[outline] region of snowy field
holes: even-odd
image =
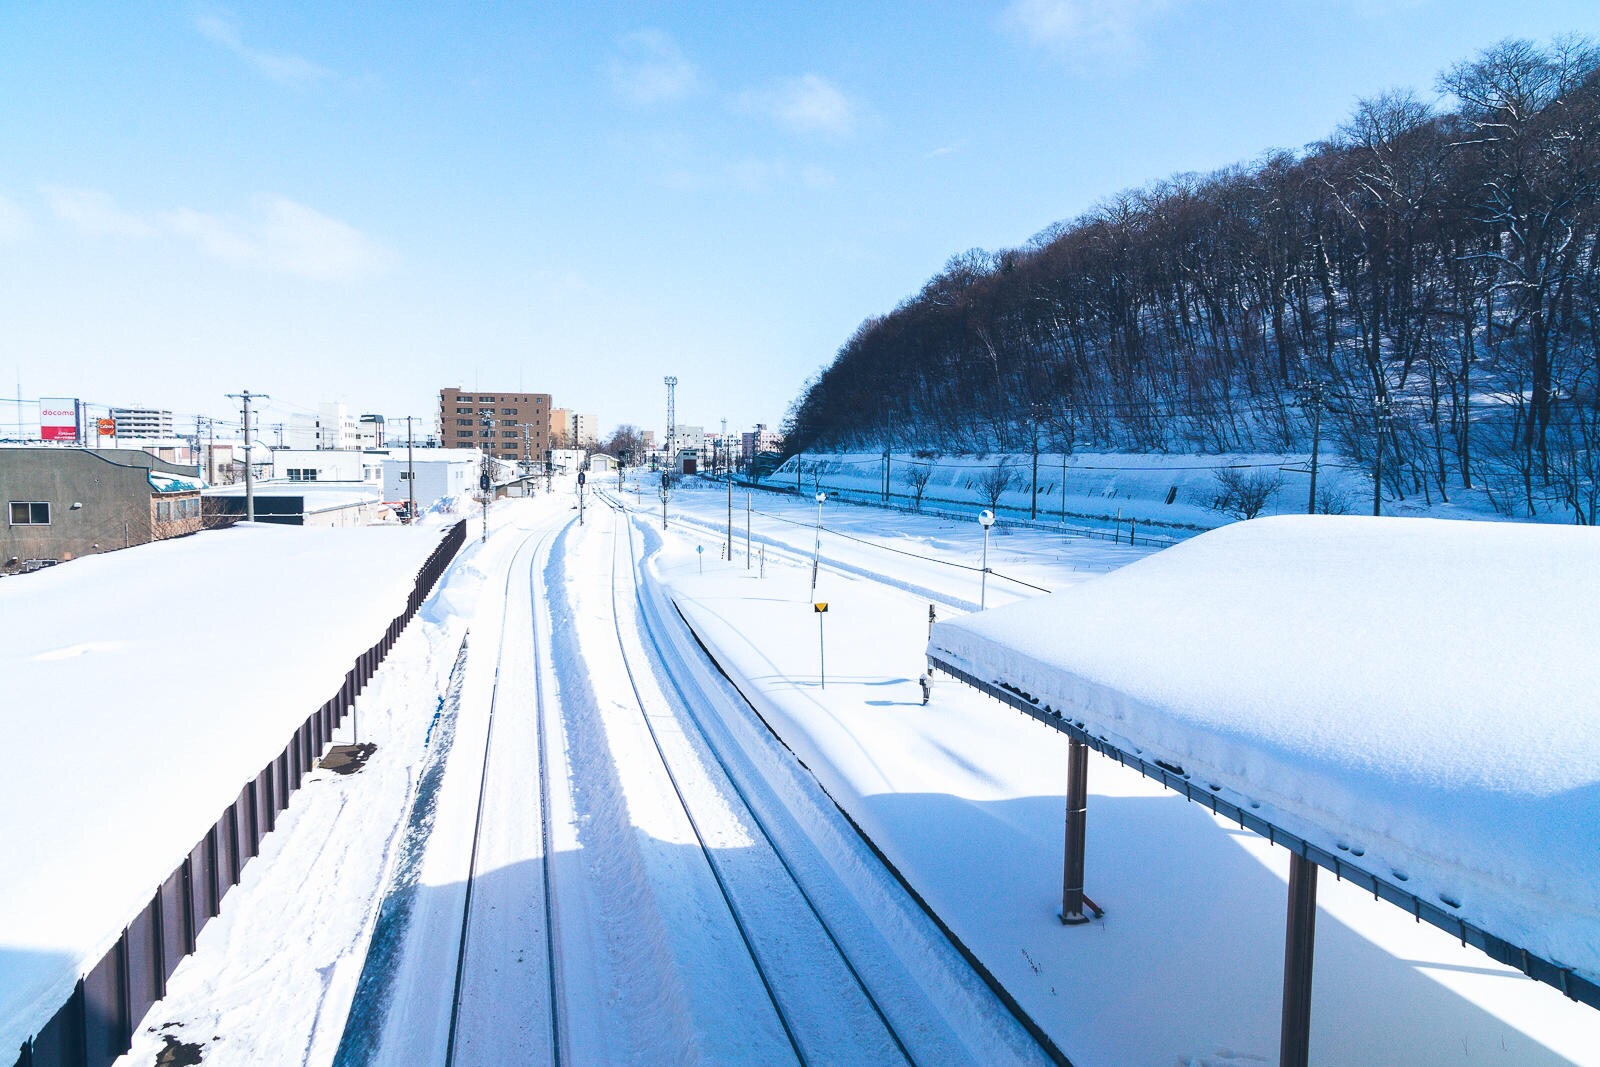
[[[1283,852],[1101,758],[1090,763],[1088,889],[1107,916],[1083,928],[1058,923],[1066,738],[941,676],[926,707],[919,688],[932,605],[939,620],[1095,585],[1151,550],[1001,527],[991,535],[987,581],[978,570],[984,544],[977,523],[824,504],[820,571],[811,589],[817,509],[811,501],[735,494],[731,532],[725,489],[707,484],[673,491],[664,532],[654,483],[627,492],[633,534],[590,494],[586,526],[575,527],[570,483],[553,494],[494,506],[487,543],[470,542],[358,702],[362,737],[379,745],[364,771],[347,777],[314,771],[138,1032],[126,1065],[147,1065],[176,1041],[194,1045],[206,1063],[430,1062],[447,1027],[466,870],[491,868],[477,899],[498,913],[497,890],[525,877],[549,847],[560,861],[552,891],[586,922],[565,928],[558,946],[569,997],[595,1020],[570,1038],[573,1062],[774,1061],[777,1032],[728,952],[699,939],[710,878],[684,850],[692,819],[731,842],[756,834],[748,815],[714,826],[724,802],[713,790],[680,812],[647,757],[644,723],[652,720],[686,770],[710,762],[703,743],[671,740],[687,725],[666,692],[692,678],[734,745],[727,773],[767,779],[766,818],[821,852],[799,864],[877,987],[893,989],[891,1018],[923,1044],[917,1062],[1026,1061],[1004,1008],[952,968],[937,940],[908,951],[930,928],[816,804],[819,784],[1026,1013],[1075,1064],[1234,1067],[1276,1059],[1287,858]],[[1358,1064],[1600,1064],[1600,1015],[1331,878],[1320,886],[1312,1062]],[[533,916],[472,919],[506,950],[472,949],[465,975],[463,1062],[497,1062],[547,1020],[511,1017],[550,984],[522,967],[545,943]],[[392,901],[430,759],[445,768],[418,873],[411,927],[373,1057],[341,1051],[385,901]],[[326,652],[341,677],[348,661],[319,646],[253,659],[251,691],[284,696],[306,684],[250,775],[327,694],[299,677]],[[551,764],[556,834],[544,842],[503,816],[472,846],[474,809],[495,813],[532,773],[541,735]],[[739,710],[680,637],[654,647],[662,661],[631,691],[620,678],[676,616],[656,596],[668,594],[764,723]],[[486,759],[486,716],[515,697],[527,717],[540,673],[553,702],[543,736],[516,717],[517,750]],[[108,640],[90,613],[60,609],[70,631],[28,645],[35,653]],[[626,544],[640,551],[639,615],[658,614],[655,632],[619,608],[631,596]],[[81,764],[82,733],[35,740],[64,752],[40,777]],[[222,796],[181,814],[204,831],[243,779],[230,769]],[[371,625],[346,615],[335,620],[358,651],[394,613],[388,604]],[[60,659],[42,684],[83,693]],[[770,729],[807,769],[758,743]],[[851,918],[850,897],[862,901],[871,922]],[[223,679],[241,676],[231,664],[207,663]],[[38,806],[11,793],[8,812]],[[658,981],[668,998],[641,1000]],[[1105,619],[1108,639],[1129,624]]]

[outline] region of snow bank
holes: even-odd
[[[1600,977],[1600,855],[1592,831],[1600,802],[1600,623],[1600,533],[1584,527],[1286,515],[1228,526],[1064,592],[935,626],[929,648],[980,677],[1007,681],[1130,749],[1184,768],[1194,780],[1237,792],[1286,829],[1357,858],[1352,863],[1459,912],[1464,919],[1554,961]]]
[[[1038,458],[1037,514],[1040,522],[1064,521],[1072,525],[1135,521],[1162,526],[1158,532],[1179,536],[1225,524],[1235,517],[1212,507],[1220,491],[1217,472],[1229,469],[1281,483],[1267,498],[1261,514],[1304,512],[1309,491],[1309,454],[1232,453],[1212,455],[1100,453],[1041,453]],[[904,476],[920,466],[929,472],[922,503],[926,509],[988,507],[982,480],[996,476],[1003,467],[1011,476],[1010,486],[1000,497],[1001,516],[1025,517],[1035,509],[1032,454],[948,455],[925,458],[909,452],[891,456],[889,489],[895,506],[911,507],[915,497]],[[814,480],[824,490],[868,501],[879,501],[884,486],[882,453],[824,453],[791,457],[763,481],[768,486],[791,488],[798,484],[808,497]],[[1370,509],[1371,471],[1325,451],[1319,459],[1319,495],[1325,505],[1357,512]],[[1385,508],[1422,509],[1421,499],[1402,504],[1386,499]],[[1442,508],[1452,516],[1473,515],[1469,509]]]
[[[0,717],[9,756],[0,791],[0,1047],[16,1048],[66,1000],[79,973],[98,959],[252,776],[278,754],[300,723],[337,690],[352,662],[404,608],[417,571],[438,542],[439,531],[392,527],[323,530],[242,523],[232,528],[79,560],[41,573],[0,582],[0,677],[6,682]]]

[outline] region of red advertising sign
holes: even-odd
[[[70,441],[74,442],[78,440],[78,400],[70,398],[45,398],[40,400],[40,436],[42,441]]]
[[[98,435],[102,437],[110,437],[115,436],[115,423],[114,419],[108,418],[102,418],[97,420]]]

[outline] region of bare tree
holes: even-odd
[[[994,467],[988,470],[977,479],[975,487],[979,490],[981,496],[991,509],[996,509],[1002,496],[1016,485],[1017,479],[1011,468],[1012,460],[1008,457]]]
[[[932,473],[932,467],[925,463],[916,463],[902,470],[901,479],[911,492],[916,510],[920,511],[924,494]]]
[[[1264,508],[1271,498],[1284,485],[1281,473],[1253,470],[1247,472],[1236,468],[1221,468],[1215,474],[1219,490],[1210,505],[1211,509],[1246,520],[1256,517]]]

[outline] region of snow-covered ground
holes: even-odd
[[[78,975],[101,958],[135,914],[256,774],[277,756],[302,721],[337,691],[352,663],[405,607],[418,569],[440,540],[440,528],[308,529],[241,524],[232,528],[95,556],[0,583],[0,673],[6,693],[0,708],[10,758],[0,784],[0,1048],[18,1048],[67,998]]]
[[[983,550],[979,525],[824,505],[823,570],[814,599],[830,605],[818,622],[809,583],[815,507],[808,502],[757,497],[753,540],[766,540],[767,578],[716,559],[726,520],[723,491],[708,487],[673,498],[708,553],[683,546],[663,554],[660,566],[685,612],[779,733],[1076,1063],[1097,1064],[1272,1062],[1276,1054],[1282,975],[1286,853],[1108,761],[1092,761],[1087,889],[1108,915],[1085,929],[1059,925],[1066,738],[951,681],[939,681],[926,709],[917,690],[931,598],[943,620],[975,601],[979,576],[956,567],[976,565]],[[1345,883],[1328,880],[1321,887],[1313,1013],[1312,1062],[1410,1064],[1600,1062],[1600,1013],[1572,1002]],[[999,527],[990,544],[990,566],[1052,590],[1080,588],[1101,562],[1124,563],[1146,551]],[[1103,648],[1137,635],[1138,620],[1108,613],[1076,620]],[[1018,599],[1028,590],[990,577],[988,604]],[[735,512],[735,549],[741,558],[743,516]],[[893,576],[888,584],[862,577],[874,571]],[[905,553],[950,560],[941,567]]]
[[[889,504],[914,510],[917,500],[907,474],[924,472],[922,510],[931,513],[958,513],[989,504],[985,485],[1005,485],[996,509],[1004,520],[1024,520],[1110,535],[1115,529],[1165,542],[1235,521],[1238,514],[1215,506],[1223,490],[1218,474],[1228,472],[1262,487],[1261,515],[1306,513],[1310,500],[1311,456],[1303,453],[1153,454],[1129,453],[1041,453],[1036,459],[1031,453],[970,455],[895,452],[888,461]],[[809,499],[815,489],[857,500],[881,502],[884,489],[885,458],[882,453],[829,453],[792,457],[763,481],[766,486],[794,491]],[[1405,498],[1397,498],[1388,484],[1381,506],[1385,516],[1501,519],[1501,509],[1517,510],[1513,501],[1496,497],[1482,485],[1470,490],[1455,487],[1445,500],[1433,486],[1410,486]],[[1372,467],[1323,449],[1317,463],[1317,513],[1370,515],[1372,507]],[[1541,516],[1540,522],[1569,523],[1571,514],[1558,509]]]
[[[940,620],[1073,587],[1150,554],[1148,549],[999,526],[991,535],[987,581],[978,570],[983,541],[977,523],[823,505],[822,567],[811,589],[817,506],[808,500],[735,494],[731,537],[725,488],[691,483],[672,493],[664,532],[654,483],[630,493],[644,604],[665,592],[767,724],[757,725],[720,697],[711,730],[765,780],[785,809],[818,783],[1034,1021],[1079,1065],[1271,1063],[1277,1046],[1286,855],[1103,759],[1090,768],[1089,892],[1108,912],[1087,928],[1058,923],[1066,740],[1059,734],[942,677],[925,707],[918,687],[932,606]],[[685,813],[666,806],[645,747],[643,717],[617,676],[622,647],[642,656],[647,630],[613,615],[612,569],[623,526],[591,497],[586,527],[576,529],[569,483],[554,494],[494,506],[487,544],[474,537],[358,702],[362,736],[379,747],[360,774],[313,773],[141,1028],[126,1064],[151,1064],[168,1040],[194,1043],[207,1063],[334,1062],[384,903],[393,896],[422,776],[447,720],[456,732],[429,839],[442,850],[420,866],[414,931],[460,929],[461,866],[485,771],[484,717],[494,701],[531,688],[530,656],[539,655],[561,710],[550,768],[572,794],[549,805],[559,817],[554,846],[577,863],[555,890],[579,888],[589,922],[562,936],[564,974],[618,996],[590,1002],[603,1030],[578,1035],[576,1060],[739,1059],[734,1043],[762,1027],[723,958],[695,939],[693,915],[705,874],[689,869]],[[1600,1064],[1600,1017],[1344,884],[1321,885],[1312,1053],[1313,1062],[1397,1064]],[[888,965],[920,923],[822,813],[803,807],[795,837],[824,843],[816,873],[874,915],[877,968],[912,975],[898,990],[929,989],[932,960]],[[404,1063],[408,1039],[426,1062],[448,1004],[411,1009],[453,978],[459,940],[433,944],[400,969],[424,999],[382,1019],[398,1040],[379,1061]],[[1008,1032],[1000,1003],[947,976],[961,996],[905,1004],[902,1012],[949,1011],[936,1062],[987,1061],[971,1034]],[[544,846],[507,828],[479,845],[497,873],[518,878]],[[656,667],[641,691],[655,725],[684,731],[677,702],[648,696],[687,676],[709,694],[717,680]],[[592,896],[588,866],[615,854],[640,891],[626,900]],[[295,684],[298,658],[258,662],[247,675],[263,693]],[[527,607],[537,620],[502,658],[491,654]],[[657,975],[685,983],[666,1001],[634,1000]],[[56,775],[70,766],[69,737],[42,738]],[[496,978],[480,970],[478,1009],[494,1022]],[[509,944],[535,942],[525,916],[499,929]],[[705,742],[682,741],[685,767],[712,763]],[[203,830],[238,790],[232,771],[226,798],[192,815]],[[769,727],[806,769],[757,743]],[[524,740],[509,777],[528,776],[536,747]],[[58,647],[95,640],[90,619]],[[680,636],[658,659],[693,658]],[[664,922],[657,902],[676,899],[679,923]],[[537,558],[528,543],[565,524]],[[284,712],[295,723],[326,693]],[[740,1025],[721,1036],[708,1029],[736,1014]],[[716,833],[754,833],[737,819]],[[351,633],[359,648],[376,632]]]

